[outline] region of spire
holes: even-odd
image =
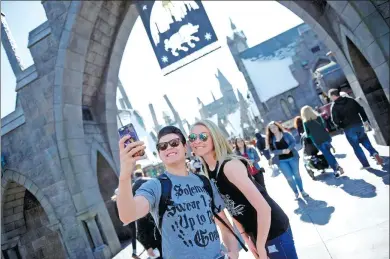
[[[154,125],[154,128],[157,133],[161,128],[161,127],[158,122],[157,117],[155,113],[155,111],[153,105],[154,104],[149,104],[149,108],[151,113]]]
[[[133,109],[133,108],[130,102],[126,92],[124,88],[120,79],[118,77],[118,88],[122,96],[123,100],[123,102],[124,102],[127,109]]]
[[[211,94],[213,98],[213,101],[216,101],[216,99],[212,91],[211,90]]]
[[[240,90],[237,90],[238,94],[239,101],[245,101],[245,99],[242,94]]]
[[[231,29],[234,31],[237,29],[236,25],[234,24],[231,18],[229,18],[230,20]]]
[[[199,97],[197,97],[197,100],[198,104],[203,104]]]
[[[24,67],[19,56],[18,56],[16,44],[10,31],[7,23],[5,17],[5,15],[2,11],[1,16],[1,40],[11,66],[14,73],[16,77],[23,71]]]
[[[163,97],[167,103],[173,115],[176,124],[177,123],[178,125],[180,130],[185,134],[185,131],[180,116],[176,110],[173,106],[167,95],[165,94]]]
[[[220,87],[221,92],[222,94],[227,91],[233,90],[232,85],[230,83],[219,69],[218,69],[216,74],[215,75],[218,80]]]

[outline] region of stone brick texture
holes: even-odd
[[[115,230],[119,228],[119,223],[113,212],[113,206],[109,199],[117,185],[115,171],[99,158],[95,165],[91,165],[92,155],[91,150],[95,142],[100,145],[110,160],[117,161],[117,157],[113,157],[117,136],[115,131],[107,132],[107,125],[115,125],[116,118],[105,118],[105,110],[114,109],[115,103],[106,103],[105,97],[116,93],[106,93],[107,86],[105,79],[108,68],[120,68],[120,56],[110,59],[118,31],[127,29],[131,31],[131,26],[125,24],[120,27],[127,11],[128,1],[42,1],[50,25],[51,33],[35,43],[30,48],[38,78],[17,90],[17,107],[24,111],[25,123],[2,136],[1,149],[7,160],[6,171],[13,170],[12,179],[2,177],[2,249],[5,255],[17,243],[16,238],[20,237],[19,251],[23,258],[89,258],[94,258],[94,252],[90,246],[81,222],[80,215],[96,212],[101,223],[100,231],[110,249],[111,255],[115,254],[121,249]],[[384,82],[389,79],[388,56],[384,55],[389,34],[388,1],[372,1],[375,7],[364,11],[355,11],[359,8],[348,1],[328,1],[326,8],[313,6],[309,3],[286,1],[284,4],[307,20],[320,22],[325,33],[318,38],[331,39],[330,43],[344,58],[348,56],[343,47],[343,35],[339,25],[345,24],[356,38],[364,38],[364,47],[358,46],[371,64],[375,64],[374,70],[382,87],[389,87]],[[94,123],[84,122],[81,117],[81,105],[89,107],[94,118]],[[352,80],[357,79],[345,58],[341,60],[345,71],[351,71],[346,77]],[[385,102],[390,97],[372,93],[374,102]],[[353,84],[353,90],[359,93],[363,92],[360,84]],[[25,207],[32,199],[30,195],[35,197],[34,206],[28,209]],[[63,39],[69,34],[69,44]],[[297,104],[307,100],[296,99]],[[86,191],[85,185],[91,185]],[[376,120],[374,115],[370,120]]]

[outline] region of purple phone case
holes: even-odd
[[[121,138],[124,136],[130,135],[129,136],[131,137],[126,141],[125,142],[125,147],[130,143],[134,142],[139,141],[139,138],[135,130],[134,126],[131,123],[122,127],[118,130],[120,138]],[[145,154],[144,151],[142,151],[137,154],[138,156],[142,156]]]

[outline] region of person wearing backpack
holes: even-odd
[[[148,213],[151,213],[162,237],[162,253],[165,259],[215,259],[224,258],[225,254],[221,250],[221,243],[216,224],[220,227],[221,233],[229,258],[234,259],[238,258],[237,237],[223,210],[224,204],[215,186],[206,177],[188,172],[186,168],[186,139],[180,130],[173,126],[167,126],[160,130],[156,147],[160,157],[166,168],[166,172],[158,177],[145,182],[136,192],[133,197],[131,182],[131,173],[134,169],[136,162],[143,158],[135,155],[145,149],[144,143],[140,141],[123,146],[128,137],[124,137],[119,141],[120,161],[119,194],[118,192],[117,203],[120,218],[123,223],[131,222],[143,217]]]
[[[296,251],[288,217],[274,200],[270,197],[262,186],[255,181],[248,171],[249,162],[245,158],[235,155],[230,146],[217,125],[208,120],[203,120],[193,124],[189,138],[190,146],[197,156],[200,157],[204,165],[205,173],[216,185],[234,222],[256,259],[297,259]]]
[[[235,153],[239,156],[245,157],[247,159],[251,162],[251,166],[249,167],[249,171],[250,173],[257,182],[266,190],[263,172],[262,168],[259,165],[260,158],[257,152],[253,147],[249,146],[246,145],[245,141],[241,138],[236,138],[235,141]]]
[[[336,178],[345,173],[344,171],[337,161],[335,157],[331,152],[332,144],[331,146],[332,139],[330,135],[326,129],[325,124],[321,116],[316,113],[310,106],[307,105],[301,108],[301,115],[303,122],[303,127],[307,137],[311,139],[314,144],[321,152],[333,170]]]

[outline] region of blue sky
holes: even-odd
[[[200,97],[202,101],[206,104],[212,100],[211,90],[218,99],[221,95],[215,75],[218,67],[234,87],[246,93],[246,82],[238,71],[233,59],[226,46],[226,36],[231,34],[229,18],[233,20],[238,28],[242,29],[247,36],[249,46],[254,46],[261,42],[279,34],[301,23],[301,19],[281,5],[273,1],[203,1],[204,6],[223,48],[167,76],[163,76],[141,21],[138,19],[131,34],[125,50],[119,75],[128,94],[134,108],[140,111],[147,125],[152,126],[148,105],[153,102],[158,118],[162,124],[162,111],[169,111],[162,97],[164,93],[167,94],[180,115],[192,122],[195,116],[199,116],[196,97]],[[7,20],[18,47],[20,55],[26,68],[33,63],[27,45],[29,32],[47,19],[41,1],[1,1],[2,11],[6,14]],[[14,110],[15,94],[14,90],[16,82],[3,49],[1,47],[1,118]]]

